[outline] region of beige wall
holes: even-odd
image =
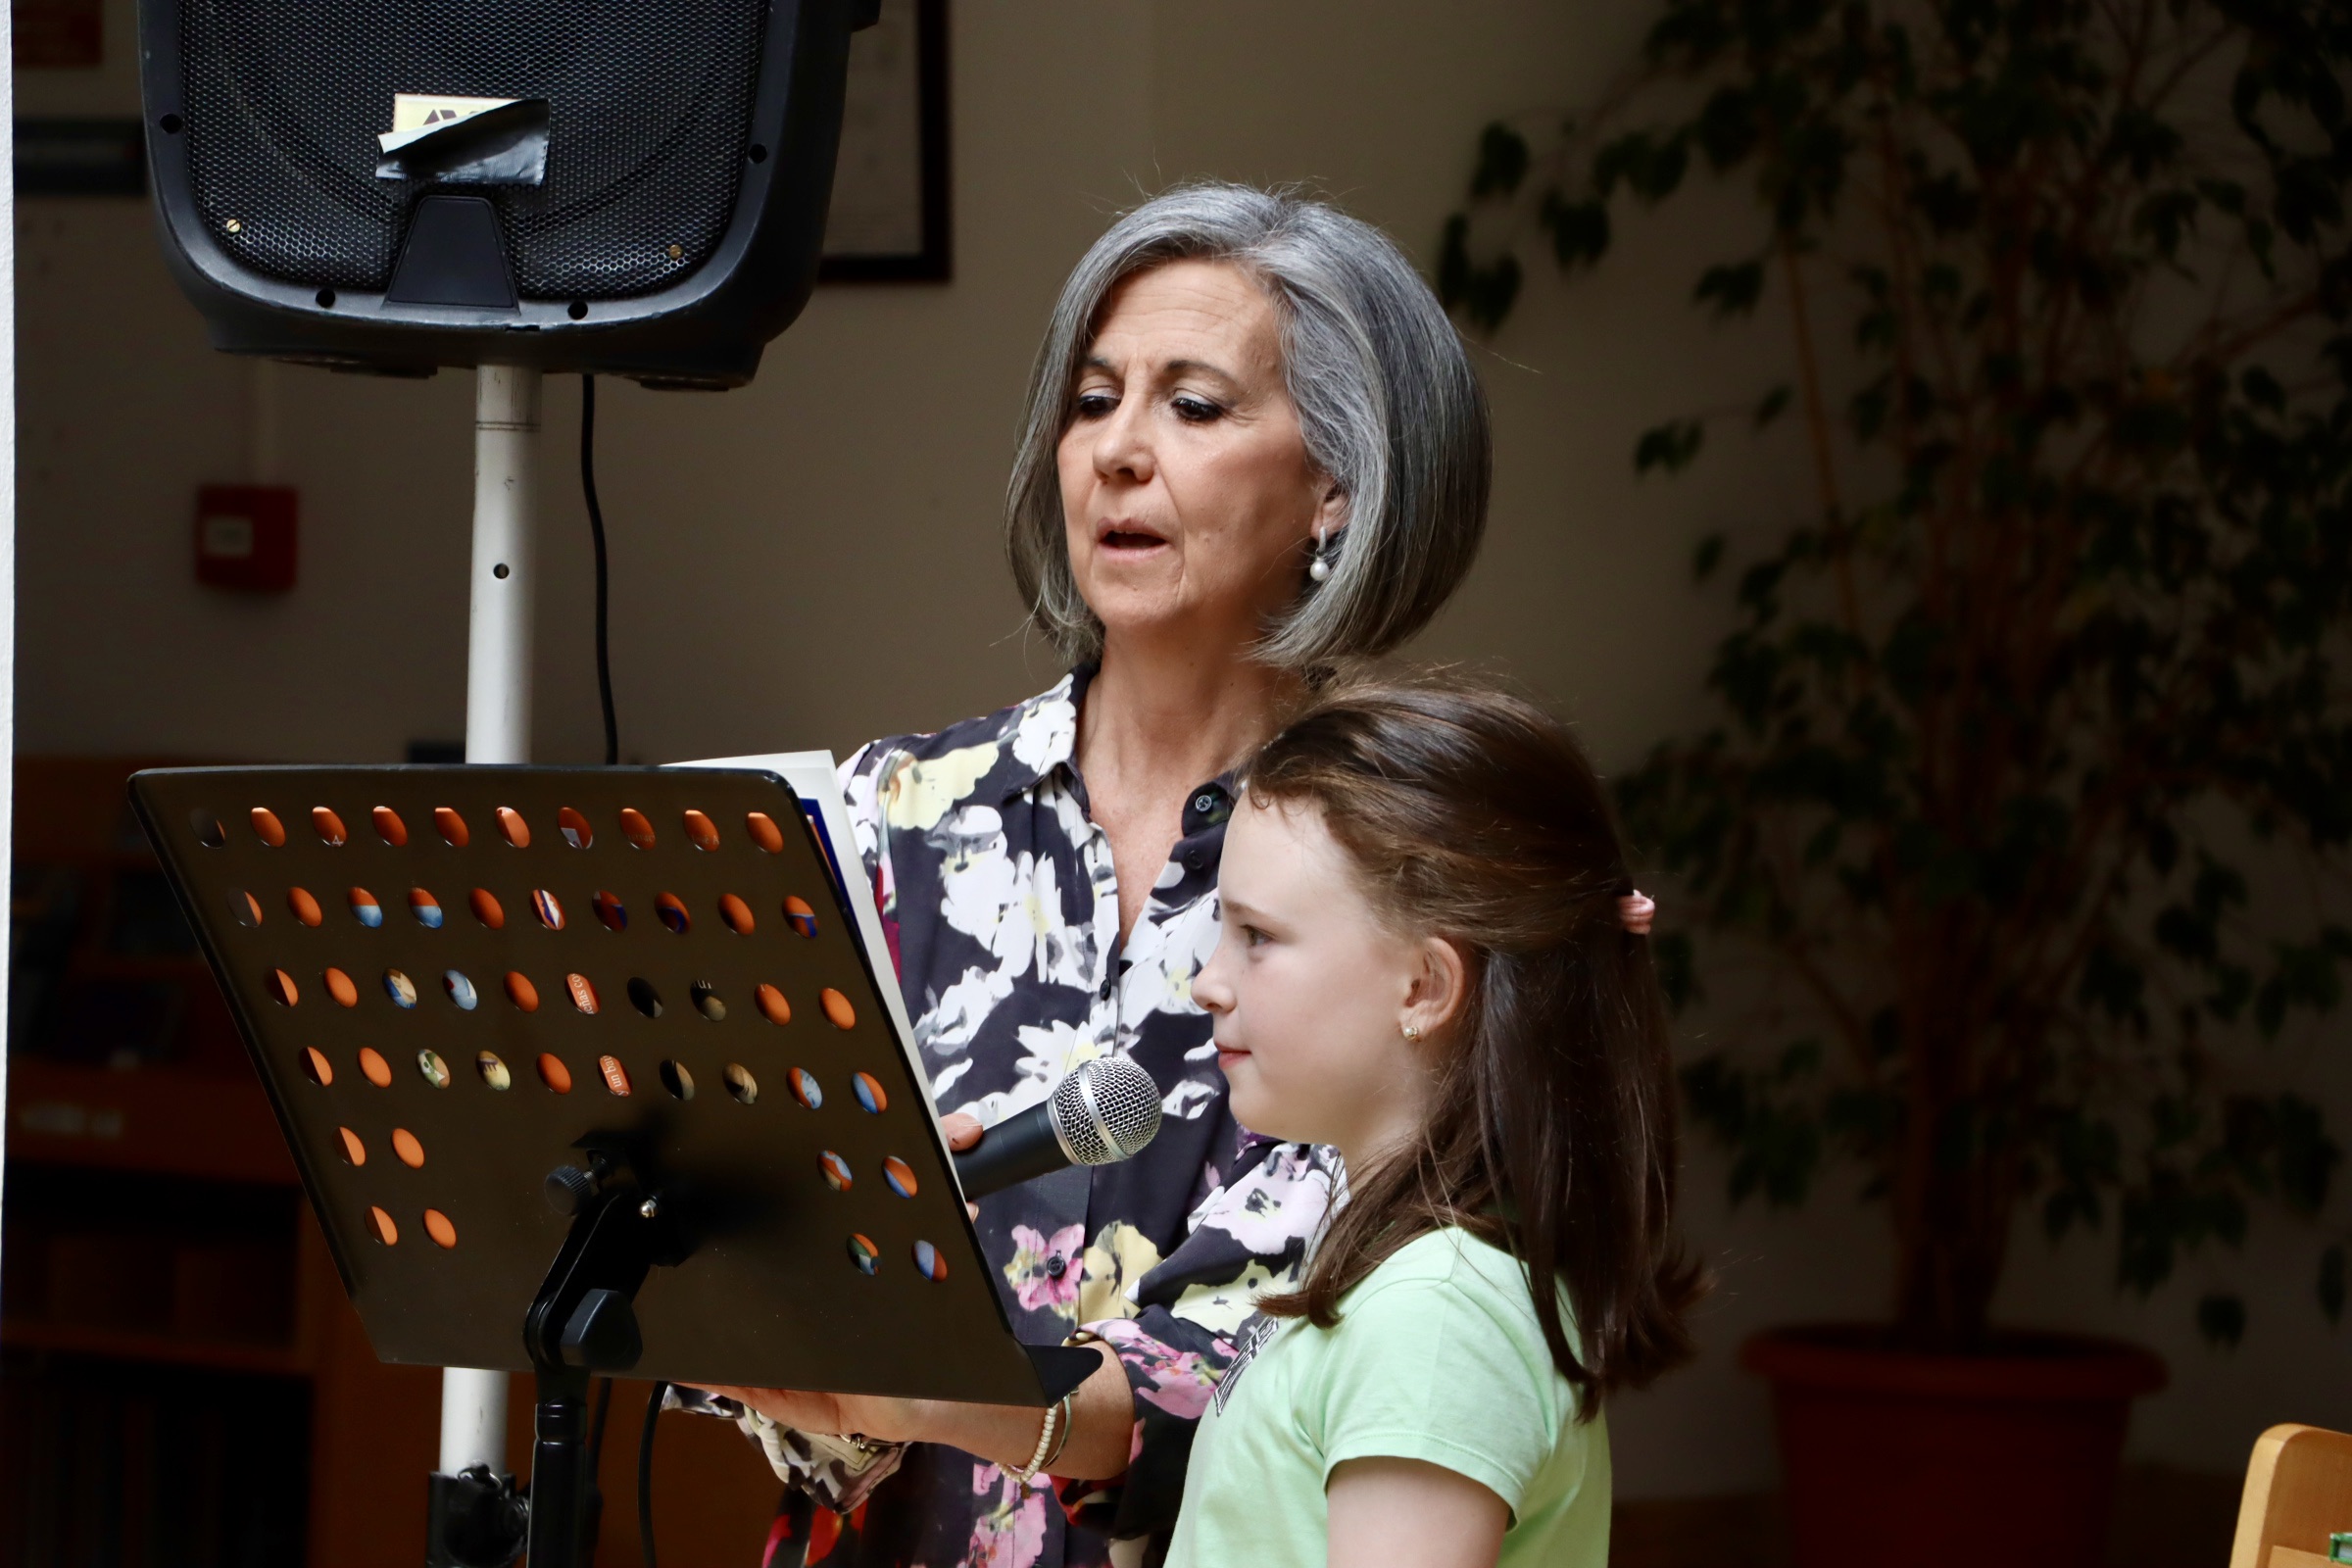
[[[644,760],[857,741],[999,706],[1049,681],[1056,666],[1024,638],[998,553],[996,520],[1019,392],[1042,318],[1063,271],[1116,209],[1181,175],[1313,181],[1427,259],[1486,119],[1587,95],[1629,55],[1645,12],[1630,0],[1578,8],[1532,0],[1117,3],[960,0],[954,28],[957,279],[951,285],[825,289],[748,390],[711,398],[612,387],[602,408],[601,468],[614,563],[613,657],[625,752]],[[278,600],[223,598],[192,583],[187,539],[193,486],[249,472],[258,375],[215,355],[160,270],[144,210],[132,204],[42,202],[22,208],[21,744],[29,751],[172,751],[229,757],[397,760],[407,739],[462,734],[469,382],[389,383],[288,369],[267,372],[283,476],[303,490],[303,583]],[[1793,454],[1769,449],[1672,483],[1635,481],[1626,459],[1641,427],[1766,385],[1775,327],[1719,334],[1683,306],[1699,250],[1749,232],[1743,202],[1698,199],[1635,224],[1605,271],[1567,290],[1543,277],[1484,362],[1499,429],[1494,520],[1479,569],[1419,652],[1489,662],[1576,716],[1603,766],[1620,766],[1698,711],[1697,678],[1720,612],[1684,579],[1691,542],[1707,528],[1785,522],[1806,505]],[[1690,1231],[1722,1272],[1701,1364],[1612,1414],[1622,1493],[1639,1496],[1761,1488],[1774,1472],[1763,1398],[1731,1360],[1740,1336],[1767,1323],[1881,1309],[1886,1250],[1877,1216],[1826,1199],[1800,1215],[1724,1214],[1718,1162],[1698,1152],[1690,1171]],[[2133,1334],[2173,1358],[2176,1390],[2145,1406],[2132,1441],[2142,1457],[2234,1469],[2259,1427],[2287,1417],[2352,1426],[2345,1339],[2324,1333],[2274,1223],[2243,1261],[2212,1273],[2256,1284],[2254,1337],[2232,1357],[2204,1351],[2186,1331],[2200,1271],[2145,1308],[2114,1298],[2098,1247],[2045,1257],[2029,1236],[2004,1304],[2015,1319]],[[594,760],[587,532],[572,474],[576,383],[549,385],[538,751],[544,760]],[[128,107],[126,75],[25,83],[24,113]]]

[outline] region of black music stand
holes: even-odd
[[[877,988],[896,981],[870,961],[796,797],[773,773],[729,770],[291,766],[149,770],[131,779],[134,805],[187,908],[270,1098],[346,1288],[383,1360],[534,1371],[538,1385],[529,1553],[530,1568],[572,1568],[580,1544],[585,1394],[592,1374],[1046,1406],[1097,1367],[1096,1352],[1017,1343],[967,1216],[920,1069]]]

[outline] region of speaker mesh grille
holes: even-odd
[[[430,186],[375,178],[379,132],[389,130],[396,92],[549,100],[548,182],[542,187],[440,187],[487,197],[499,208],[517,292],[538,299],[612,299],[650,292],[680,279],[709,259],[734,212],[762,43],[765,0],[185,0],[181,35],[186,150],[197,209],[222,248],[262,273],[287,281],[375,292],[387,287],[412,201]]]

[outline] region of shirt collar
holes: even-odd
[[[1099,665],[1089,661],[1074,667],[1050,689],[1018,705],[1003,733],[1005,752],[1001,799],[1007,801],[1042,784],[1059,770],[1067,770],[1074,779],[1078,714]]]
[[[1075,666],[1056,685],[1018,706],[1004,733],[1011,754],[1004,772],[1000,801],[1008,801],[1040,785],[1058,771],[1065,771],[1073,784],[1084,791],[1075,760],[1078,716],[1099,665],[1091,661]],[[1223,823],[1232,811],[1234,777],[1231,771],[1198,785],[1186,799],[1181,832],[1187,837]]]

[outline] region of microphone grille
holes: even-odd
[[[1125,1054],[1113,1054],[1084,1062],[1059,1084],[1050,1102],[1050,1114],[1065,1151],[1081,1165],[1108,1164],[1130,1157],[1146,1147],[1155,1135],[1161,1118],[1161,1095],[1150,1074]]]

